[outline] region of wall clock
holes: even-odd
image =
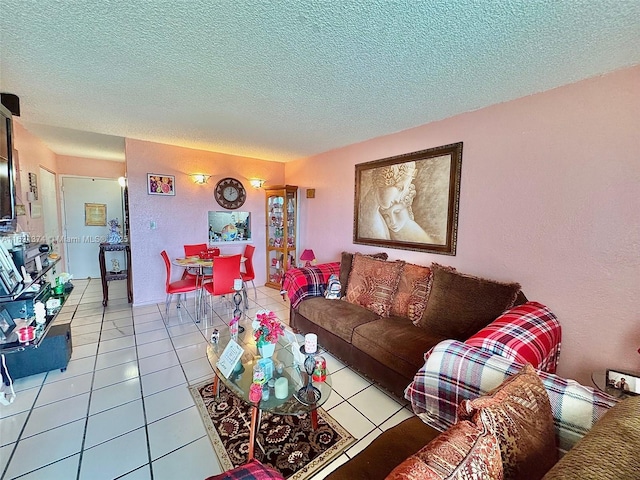
[[[242,206],[246,199],[246,192],[244,187],[241,182],[233,178],[229,177],[223,179],[218,182],[215,188],[214,195],[215,199],[220,206],[229,209],[236,209]]]

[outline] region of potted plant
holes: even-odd
[[[268,358],[272,356],[275,350],[275,345],[280,337],[280,336],[284,335],[284,327],[280,321],[277,318],[274,312],[270,311],[266,312],[258,312],[252,325],[254,329],[254,336],[260,355],[264,358]]]

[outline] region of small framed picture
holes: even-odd
[[[147,179],[148,195],[175,196],[175,177],[171,175],[159,174],[147,174]]]
[[[617,370],[608,369],[606,373],[607,390],[614,389],[621,393],[635,395],[640,395],[640,373],[633,373]]]
[[[106,204],[89,203],[85,203],[85,226],[106,226]]]

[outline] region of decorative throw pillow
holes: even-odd
[[[439,435],[418,452],[408,458],[394,469],[385,480],[436,480],[445,479],[468,480],[503,480],[503,470],[499,444],[497,438],[490,432],[467,421],[461,421]]]
[[[340,269],[339,279],[341,286],[341,297],[344,297],[346,294],[347,285],[352,266],[352,263],[354,254],[347,252],[342,252],[341,256]],[[372,254],[368,255],[368,256],[382,260],[387,260],[388,256],[387,252],[378,252],[380,253]]]
[[[475,424],[485,428],[496,436],[500,445],[505,480],[528,479],[532,480],[541,479],[548,470],[556,463],[558,456],[553,416],[548,395],[542,382],[531,365],[527,363],[522,370],[508,379],[487,395],[473,400],[464,400],[460,405],[458,413],[460,419],[472,418]]]
[[[517,297],[520,287],[519,283],[503,283],[459,273],[453,268],[432,263],[431,272],[427,287],[427,305],[423,316],[417,326],[429,329],[432,333],[454,339],[463,341],[494,320],[506,310],[512,307]]]
[[[397,292],[394,297],[391,309],[391,315],[409,318],[415,324],[421,319],[426,307],[427,285],[430,269],[427,267],[406,263],[401,274]]]
[[[376,259],[356,253],[354,257],[347,287],[346,300],[353,304],[359,305],[383,317],[389,317],[393,297],[397,289],[404,262],[399,261],[391,262]]]

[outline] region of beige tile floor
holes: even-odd
[[[167,323],[163,320],[164,304],[132,308],[126,301],[123,282],[111,282],[109,307],[103,309],[100,280],[74,281],[75,288],[60,314],[72,319],[73,354],[65,372],[53,371],[16,380],[14,386],[18,397],[10,406],[0,406],[0,479],[94,480],[109,479],[144,480],[200,480],[222,471],[186,385],[212,378],[213,371],[206,358],[206,347],[212,328],[220,327],[228,316],[226,308],[216,308],[213,319],[196,325],[192,319],[194,300],[178,311],[173,303]],[[399,403],[330,355],[326,355],[333,382],[333,391],[324,408],[358,440],[354,445],[312,479],[318,480],[359,452],[383,431],[413,415],[405,403]],[[275,289],[258,288],[256,300],[250,288],[250,319],[259,308],[273,310],[283,322],[288,323],[288,305]]]

